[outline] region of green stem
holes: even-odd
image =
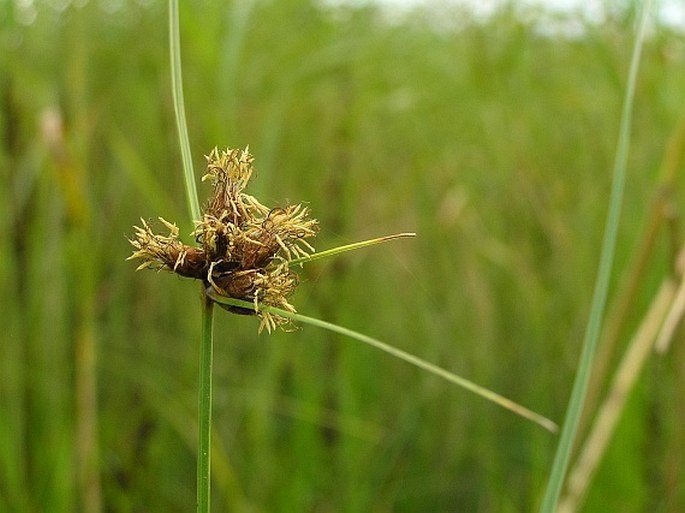
[[[649,4],[649,0],[642,7],[642,12],[633,50],[623,107],[613,172],[613,179],[606,224],[600,257],[599,266],[588,323],[586,330],[578,369],[546,491],[540,511],[542,513],[552,513],[556,510],[563,483],[565,478],[584,403],[591,371],[604,313],[614,256],[625,182],[633,103],[641,50],[644,37]]]
[[[197,475],[197,513],[210,513],[211,477],[211,434],[212,388],[213,330],[213,303],[203,295],[202,322],[202,333],[200,347],[199,392],[198,409],[199,421]],[[178,0],[169,0],[169,27],[172,92],[182,159],[186,195],[191,222],[200,219],[201,215],[192,161],[185,111],[182,81]]]
[[[212,373],[213,351],[213,302],[208,298],[204,298],[203,303],[202,328],[202,336],[200,350],[199,388],[199,433],[197,471],[197,513],[210,513],[211,473],[211,427],[212,405]]]

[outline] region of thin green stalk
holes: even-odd
[[[211,433],[213,334],[213,303],[203,296],[202,321],[202,332],[200,348],[198,418],[197,505],[197,513],[210,513],[211,479]],[[190,149],[183,95],[178,0],[170,0],[169,19],[171,72],[173,98],[182,158],[185,188],[191,222],[200,219],[201,215]]]
[[[199,419],[199,428],[197,474],[197,513],[206,513],[210,511],[211,479],[211,436],[212,390],[213,337],[213,302],[207,298],[203,299],[202,334],[200,349],[199,397],[198,401],[200,414]]]
[[[559,428],[554,422],[500,395],[418,357],[363,334],[322,320],[264,305],[259,305],[260,310],[315,326],[358,340],[448,381],[474,393],[540,425],[551,432],[556,432]],[[250,309],[254,307],[252,303],[219,295],[215,291],[210,289],[207,294],[212,300],[218,303]]]
[[[621,119],[613,173],[613,179],[608,213],[600,257],[598,273],[588,323],[584,338],[580,361],[552,469],[543,502],[540,509],[541,513],[552,513],[556,510],[563,483],[566,475],[573,445],[582,411],[605,308],[615,251],[618,227],[624,191],[635,88],[642,45],[644,40],[646,23],[650,1],[646,1],[642,8],[630,66]]]

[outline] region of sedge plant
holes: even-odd
[[[151,223],[142,219],[131,242],[135,252],[128,258],[142,261],[137,269],[149,268],[168,271],[200,281],[202,289],[202,325],[200,346],[198,417],[197,506],[198,513],[209,513],[210,505],[213,330],[214,303],[232,313],[257,317],[261,321],[257,330],[296,329],[295,322],[317,326],[363,342],[481,396],[553,432],[558,429],[554,422],[500,395],[424,360],[366,335],[317,319],[299,314],[289,300],[298,284],[297,268],[309,262],[396,239],[415,237],[415,233],[400,233],[353,243],[317,253],[312,243],[318,229],[318,223],[303,204],[268,207],[244,191],[252,178],[254,158],[247,149],[213,149],[207,156],[207,171],[202,178],[212,183],[213,193],[202,209],[197,195],[184,107],[181,69],[178,1],[170,0],[169,20],[172,88],[182,159],[188,210],[195,227],[192,234],[195,244],[184,244],[175,223],[159,218],[168,233],[160,235]]]

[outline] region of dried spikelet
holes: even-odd
[[[127,260],[136,259],[143,261],[136,270],[149,268],[174,272],[182,276],[195,278],[206,273],[207,265],[203,252],[194,247],[183,244],[178,237],[178,228],[173,224],[160,217],[159,219],[171,232],[166,236],[154,233],[147,222],[141,218],[142,227],[134,226],[136,232],[134,240],[129,240],[136,250]]]

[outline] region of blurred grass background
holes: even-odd
[[[403,14],[366,5],[325,5],[301,0],[255,2],[194,2],[181,5],[183,61],[188,121],[198,175],[212,146],[251,147],[257,172],[249,191],[267,204],[306,201],[321,224],[318,249],[397,231],[417,231],[417,238],[309,265],[294,302],[300,311],[375,336],[469,378],[560,422],[565,410],[591,296],[632,35],[630,8],[615,9],[602,25],[555,19],[512,4],[476,21],[465,10],[441,4]],[[180,512],[194,509],[199,290],[196,284],[153,272],[135,273],[127,238],[140,218],[166,217],[189,234],[168,74],[167,10],[165,2],[3,2],[0,13],[0,293],[0,512]],[[534,510],[541,499],[557,439],[542,429],[476,397],[362,345],[307,326],[298,332],[256,336],[257,320],[218,311],[216,320],[214,510],[246,512],[517,512]],[[627,409],[582,511],[673,512],[685,510],[683,372],[684,352],[681,338],[666,357],[651,361]],[[616,290],[645,229],[650,208],[664,188],[660,172],[668,142],[678,150],[684,110],[685,41],[679,31],[655,25],[646,46],[638,86],[628,186],[617,258]],[[619,344],[622,348],[671,263],[672,242],[665,230],[659,237]],[[575,37],[549,32],[551,22],[583,27]],[[683,182],[677,178],[665,191],[676,206],[682,200]],[[678,151],[672,169],[683,170]]]

